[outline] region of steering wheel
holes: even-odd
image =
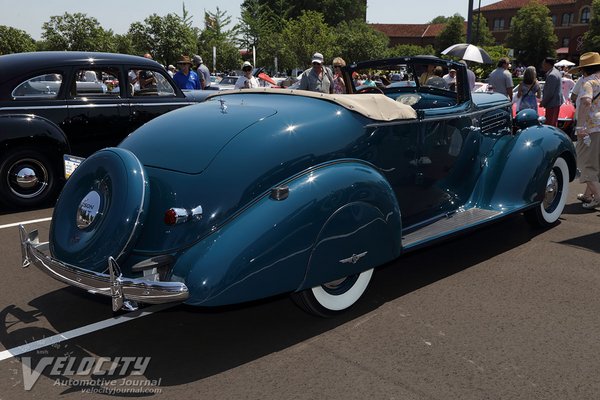
[[[356,91],[356,94],[372,93],[383,94],[385,93],[379,88],[374,86],[366,86]]]

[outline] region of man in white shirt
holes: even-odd
[[[566,103],[570,97],[570,95],[573,89],[574,89],[575,83],[571,78],[571,74],[567,73],[565,73],[562,78],[561,81],[562,90],[563,98]]]
[[[257,79],[257,78],[252,75],[253,66],[249,61],[245,61],[242,66],[243,75],[239,77],[235,84],[234,89],[255,88],[259,88],[260,84]]]
[[[443,76],[443,78],[446,82],[447,83],[447,87],[451,89],[452,91],[455,87],[456,83],[456,70],[454,69],[450,69],[448,73]]]

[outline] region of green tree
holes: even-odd
[[[435,41],[435,50],[439,53],[448,47],[454,44],[460,43],[464,43],[466,40],[464,18],[458,14],[453,15],[455,16],[450,17],[444,28],[436,38]]]
[[[442,16],[437,16],[428,23],[431,24],[443,24],[447,23],[450,17]]]
[[[478,78],[487,78],[492,71],[496,68],[497,62],[500,58],[509,56],[509,49],[501,45],[495,45],[493,46],[482,46],[483,49],[489,54],[493,61],[493,64],[482,64],[470,62],[470,68],[474,71]]]
[[[34,39],[24,31],[8,26],[0,25],[0,55],[5,54],[25,52],[31,52],[36,50],[36,44]]]
[[[472,32],[472,43],[478,46],[492,46],[496,44],[495,39],[493,35],[489,29],[487,21],[485,17],[481,16],[481,20],[479,15],[474,15],[473,21]]]
[[[112,31],[105,31],[100,24],[95,18],[86,16],[86,14],[78,13],[71,14],[66,13],[61,16],[51,16],[48,22],[43,23],[42,30],[42,37],[44,40],[44,48],[48,50],[91,51],[111,51],[113,48],[113,35]]]
[[[282,37],[282,43],[286,43],[283,47],[281,56],[282,60],[281,65],[286,69],[291,69],[297,67],[308,67],[315,52],[322,53],[327,63],[331,62],[332,58],[340,54],[341,47],[336,43],[336,33],[330,26],[325,23],[323,14],[313,11],[303,11],[301,15],[297,18],[290,20],[283,30]]]
[[[241,48],[251,50],[255,48],[257,52],[257,64],[262,65],[271,64],[271,60],[267,60],[265,56],[271,57],[278,55],[272,51],[277,49],[272,46],[273,43],[271,39],[276,32],[276,20],[272,10],[258,0],[247,0],[242,8],[239,29],[240,37],[238,42]]]
[[[236,24],[232,29],[226,29],[231,23],[231,18],[226,11],[221,11],[217,6],[215,12],[205,12],[204,20],[205,28],[198,36],[197,41],[198,54],[200,54],[207,65],[212,65],[214,61],[212,48],[216,47],[216,61],[215,65],[217,70],[226,70],[239,69],[241,64],[241,59],[239,51],[236,45],[236,38],[239,33],[239,28]]]
[[[392,48],[387,51],[387,57],[401,57],[406,56],[429,55],[435,55],[435,49],[430,45],[424,47],[422,46],[401,44]]]
[[[341,22],[334,31],[337,37],[336,42],[338,45],[338,54],[348,63],[356,61],[361,61],[370,59],[381,58],[388,50],[389,39],[386,35],[374,29],[363,20],[357,20],[347,22]]]
[[[590,21],[588,31],[584,34],[583,39],[583,45],[582,52],[598,51],[600,48],[600,0],[593,0],[592,5],[592,17]]]
[[[546,6],[541,4],[538,0],[533,0],[527,5],[519,10],[513,19],[507,39],[507,47],[514,49],[515,58],[524,65],[531,65],[538,66],[543,58],[549,56],[555,56],[555,46],[558,40],[554,32],[550,11]]]
[[[121,35],[117,33],[114,37],[114,52],[124,54],[136,54],[131,36],[128,34]]]
[[[295,19],[301,16],[303,12],[308,10],[321,13],[326,23],[331,26],[335,26],[343,21],[351,21],[357,19],[364,20],[366,15],[366,1],[362,0],[260,0],[259,2],[265,5],[278,15],[287,19]],[[242,9],[246,8],[248,4],[254,0],[247,0],[242,3]]]
[[[133,53],[141,55],[147,52],[151,54],[155,60],[165,65],[169,64],[173,64],[183,55],[193,55],[196,51],[196,31],[188,25],[186,23],[183,18],[175,14],[170,13],[163,17],[153,14],[146,18],[143,23],[138,22],[131,23],[128,33],[131,42],[131,46]],[[126,42],[121,41],[121,45],[126,44]]]

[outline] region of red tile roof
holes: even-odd
[[[389,37],[435,37],[441,33],[445,26],[445,24],[368,24],[374,29],[383,33]],[[467,23],[465,21],[465,28]]]
[[[519,9],[527,5],[531,0],[502,0],[498,2],[491,4],[487,6],[481,7],[481,11],[505,10],[510,9]],[[537,0],[542,4],[547,6],[562,5],[566,5],[575,4],[577,0]]]

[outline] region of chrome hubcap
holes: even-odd
[[[35,159],[21,159],[16,162],[10,167],[8,177],[8,186],[13,194],[20,198],[27,199],[36,197],[46,189],[49,183],[48,181],[49,177],[47,169],[42,163]]]
[[[101,198],[99,193],[95,191],[90,191],[84,198],[79,205],[77,211],[76,222],[78,229],[84,229],[90,226],[94,221],[100,210]]]
[[[16,173],[16,182],[18,186],[25,189],[29,189],[35,186],[39,181],[34,170],[26,167],[22,169]]]
[[[553,204],[558,194],[559,188],[559,184],[558,179],[554,171],[551,171],[546,186],[545,194],[543,202],[544,209],[549,209]]]

